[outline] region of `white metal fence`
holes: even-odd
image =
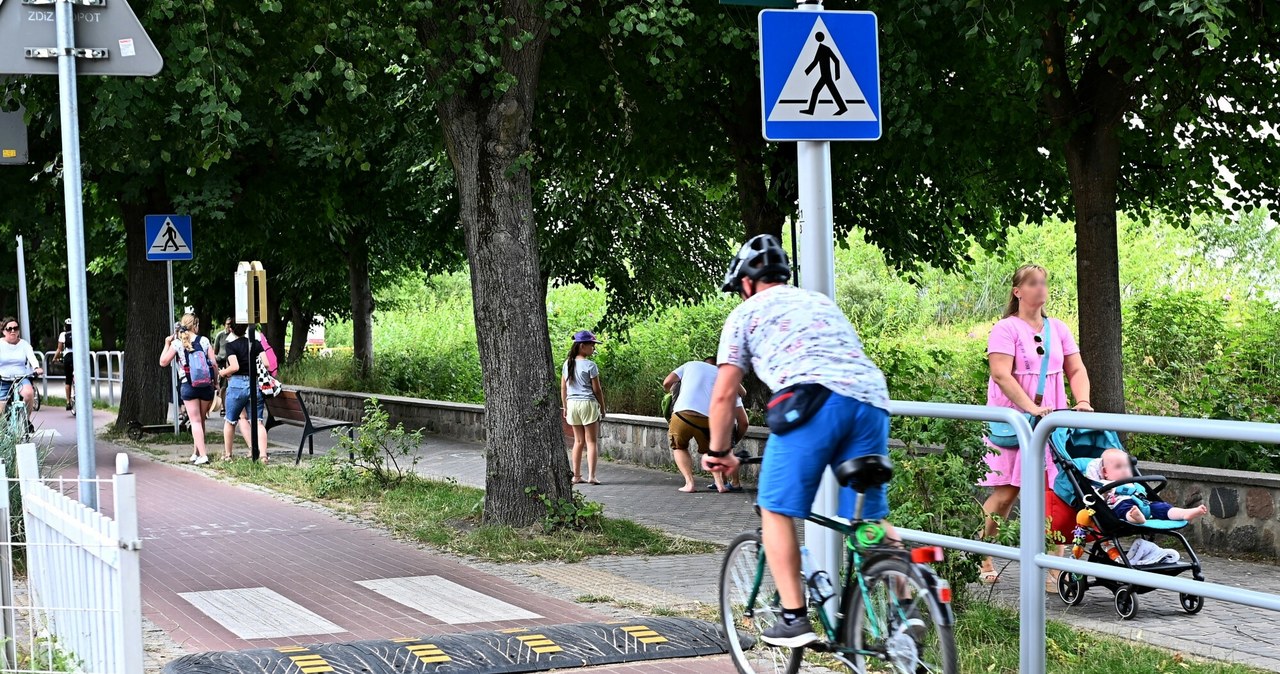
[[[120,351],[92,351],[89,353],[91,389],[94,400],[106,401],[109,405],[115,405],[122,389],[124,352]],[[49,393],[50,365],[56,362],[54,350],[36,354],[46,374],[41,384],[41,395],[47,400]],[[64,382],[64,376],[54,375],[51,377],[57,382]],[[55,385],[54,394],[60,396],[64,393]]]
[[[34,444],[22,444],[17,447],[18,478],[5,478],[6,496],[0,499],[0,627],[4,634],[2,671],[19,673],[80,672],[84,674],[134,674],[143,671],[139,553],[135,476],[128,473],[128,456],[117,455],[117,473],[112,478],[96,480],[99,488],[114,495],[114,519],[85,507],[71,496],[79,480],[43,479]],[[21,496],[22,518],[11,517],[11,499],[15,487]],[[4,466],[0,462],[0,476],[7,476]]]

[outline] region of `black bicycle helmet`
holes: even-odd
[[[728,293],[740,293],[742,289],[742,279],[746,277],[756,281],[769,277],[784,282],[791,278],[791,268],[787,254],[780,241],[772,235],[762,234],[752,238],[745,243],[731,262],[725,276],[722,291]]]

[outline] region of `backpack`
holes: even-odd
[[[278,377],[278,360],[274,350],[265,336],[260,333],[258,337],[259,342],[263,348],[263,355],[266,359],[269,372],[273,377]]]
[[[64,362],[71,360],[72,342],[72,334],[69,329],[62,334],[64,335],[63,342],[63,352],[62,359]]]
[[[212,367],[207,357],[207,341],[202,337],[197,337],[193,343],[194,349],[186,352],[186,362],[184,368],[189,384],[193,387],[209,387],[213,385]],[[206,348],[201,348],[202,344]]]
[[[674,406],[679,396],[681,383],[678,379],[673,386],[670,392],[665,394],[662,399],[660,409],[663,416],[669,423],[673,415]]]

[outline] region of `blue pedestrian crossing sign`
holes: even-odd
[[[177,215],[147,215],[145,219],[145,227],[147,247],[146,260],[151,261],[184,261],[193,259],[192,240],[192,223],[191,216]]]
[[[879,140],[882,128],[878,49],[878,23],[875,13],[859,11],[764,10],[759,15],[763,134],[769,141],[804,141]]]

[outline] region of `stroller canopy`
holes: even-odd
[[[1113,448],[1124,449],[1118,435],[1115,431],[1072,428],[1059,428],[1052,433],[1050,443],[1057,454],[1068,461],[1075,459],[1090,459],[1099,458],[1106,449]]]

